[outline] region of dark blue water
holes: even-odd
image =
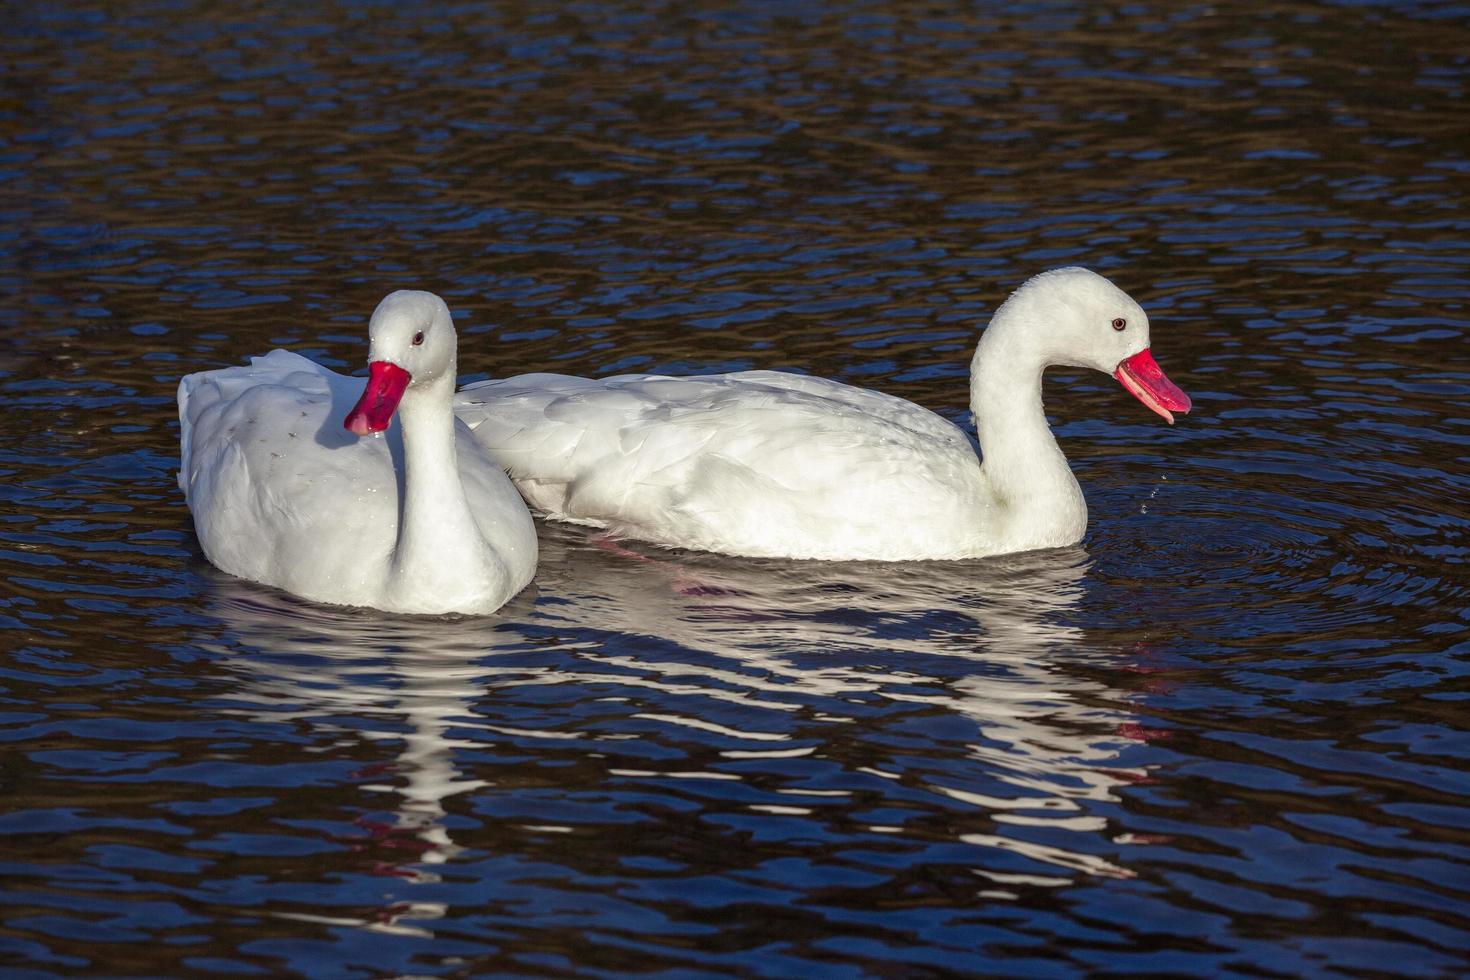
[[[0,875],[0,964],[7,976],[281,974],[321,977],[520,975],[1460,975],[1470,968],[1470,133],[1470,6],[1424,3],[885,5],[325,5],[168,3],[10,6],[0,44]],[[1071,263],[1106,273],[1150,310],[1156,356],[1197,407],[1169,429],[1101,375],[1054,372],[1046,402],[1092,510],[1083,548],[962,564],[830,565],[600,547],[581,531],[544,525],[538,582],[493,618],[434,621],[315,606],[219,574],[203,560],[177,487],[177,378],[286,345],[344,371],[363,365],[366,314],[392,288],[435,289],[456,311],[465,379],[524,372],[806,370],[903,395],[964,422],[968,355],[991,309],[1029,274]]]

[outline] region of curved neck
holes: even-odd
[[[1002,534],[1025,539],[1015,542],[1018,547],[1052,547],[1079,542],[1086,525],[1086,506],[1080,488],[1048,425],[1042,401],[1042,377],[1047,364],[1046,354],[1030,344],[1023,324],[1007,321],[1001,312],[982,335],[971,366],[971,407],[982,452],[981,473],[1001,516]]]
[[[432,381],[407,389],[398,408],[402,429],[404,472],[401,514],[392,564],[393,577],[404,588],[420,594],[441,595],[463,577],[466,569],[483,563],[487,547],[472,515],[460,475],[455,446],[455,420],[451,404],[455,376],[452,368]]]

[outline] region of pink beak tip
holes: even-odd
[[[1182,390],[1172,383],[1157,364],[1148,348],[1144,349],[1118,363],[1114,376],[1125,388],[1147,407],[1165,419],[1172,426],[1174,422],[1173,412],[1188,413],[1192,407],[1192,401]]]
[[[343,426],[359,437],[387,429],[411,378],[410,372],[388,361],[374,361],[369,364],[369,377],[360,398],[344,419]]]

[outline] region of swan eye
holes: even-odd
[[[424,331],[419,331],[412,337],[412,345],[419,346],[423,344],[424,340]],[[1115,327],[1122,321],[1114,321]]]
[[[1125,329],[1127,325],[1126,319],[1120,317],[1112,320],[1111,324],[1114,330],[1121,331]]]

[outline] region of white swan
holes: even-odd
[[[450,313],[440,298],[428,292],[397,291],[383,299],[370,320],[369,380],[336,374],[297,354],[278,349],[243,366],[186,375],[178,387],[181,447],[180,481],[204,553],[217,567],[236,576],[281,588],[311,600],[407,613],[486,613],[495,610],[532,580],[537,560],[536,532],[526,507],[505,474],[452,415],[457,341]],[[387,437],[357,438],[387,430]]]
[[[632,374],[597,380],[539,373],[470,385],[457,396],[454,410],[508,471],[532,509],[556,519],[605,528],[616,534],[666,545],[741,555],[820,559],[957,559],[1077,544],[1086,529],[1084,496],[1048,426],[1041,399],[1043,369],[1051,365],[1090,367],[1116,376],[1126,389],[1172,423],[1172,411],[1188,412],[1191,401],[1161,372],[1149,351],[1149,320],[1137,303],[1106,279],[1082,268],[1066,268],[1040,274],[1019,287],[996,312],[971,361],[971,406],[985,460],[981,462],[962,430],[934,413],[899,398],[823,379],[766,371],[683,378]]]

